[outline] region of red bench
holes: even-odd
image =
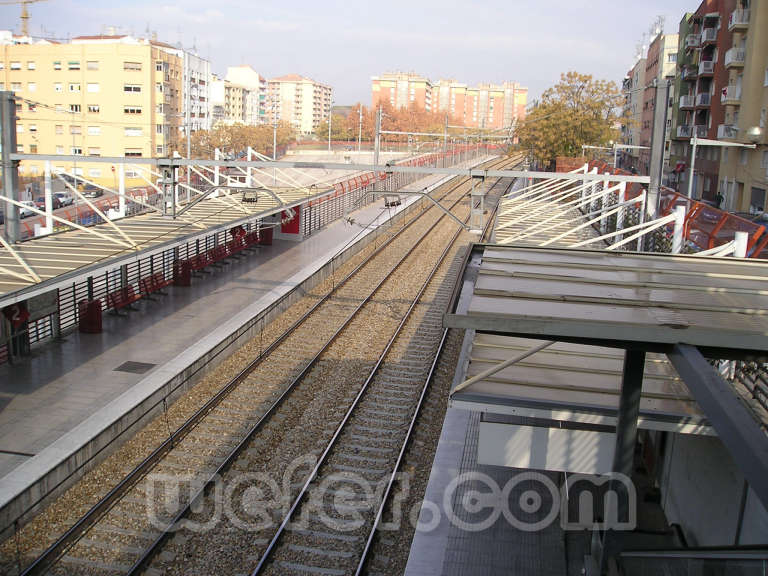
[[[112,292],[107,295],[107,307],[112,309],[113,313],[119,315],[119,310],[125,308],[129,310],[136,310],[132,306],[133,303],[141,299],[141,294],[136,294],[136,293],[132,284],[129,284],[117,290]]]
[[[173,283],[173,279],[166,279],[162,272],[158,272],[140,279],[139,286],[141,294],[145,297],[155,293],[163,295],[168,294],[162,290]]]
[[[196,272],[210,273],[210,272],[203,270],[212,263],[211,259],[208,252],[204,252],[197,255],[189,259],[190,268],[193,273]]]

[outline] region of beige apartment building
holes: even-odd
[[[21,43],[9,33],[0,34],[0,89],[14,91],[17,97],[17,151],[25,153],[76,155],[84,157],[83,163],[53,162],[53,170],[72,172],[102,184],[114,185],[115,173],[109,164],[86,163],[88,157],[109,156],[148,157],[169,155],[177,144],[182,116],[182,95],[183,59],[172,46],[160,42],[127,36],[83,36],[74,38],[68,43],[55,43],[43,40]],[[21,176],[43,175],[43,161],[23,161],[20,167]],[[126,174],[128,186],[146,185],[137,172],[129,169]]]
[[[500,85],[483,82],[475,87],[449,79],[434,83],[427,78],[418,74],[395,72],[372,77],[372,104],[374,109],[385,102],[395,109],[417,107],[430,112],[445,114],[463,126],[486,129],[499,129],[512,126],[525,117],[528,89],[515,82],[506,82]]]
[[[321,122],[328,119],[330,113],[332,93],[332,88],[296,74],[290,74],[282,77],[270,79],[268,85],[270,107],[268,111],[272,122],[280,121],[290,123],[298,135],[308,135],[314,133]]]
[[[757,144],[755,149],[733,147],[723,148],[720,158],[720,192],[724,199],[724,208],[734,211],[750,211],[765,210],[767,203],[766,192],[768,188],[768,111],[768,2],[752,2],[748,9],[741,1],[728,16],[728,21],[723,23],[732,34],[732,42],[723,53],[724,66],[728,72],[728,85],[723,88],[718,96],[725,107],[725,122],[717,127],[718,139],[747,144]]]
[[[372,105],[375,110],[381,104],[387,103],[394,109],[417,107],[427,111],[432,111],[433,84],[428,78],[414,73],[393,72],[372,77]]]

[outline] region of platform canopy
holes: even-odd
[[[515,435],[538,428],[564,447],[586,429],[603,444],[614,442],[612,471],[628,474],[637,427],[692,433],[717,434],[763,503],[768,506],[768,417],[759,401],[719,374],[732,361],[767,362],[768,354],[768,262],[748,259],[475,244],[470,247],[444,323],[446,327],[467,329],[460,368],[451,393],[452,404],[510,418],[536,420],[533,426],[520,421],[488,422],[489,438],[507,450],[506,458],[518,461],[529,453],[509,454]]]

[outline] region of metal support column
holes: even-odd
[[[616,435],[612,469],[614,474],[630,478],[632,473],[635,447],[637,439],[637,425],[645,362],[645,350],[628,349],[625,353],[617,418]],[[619,525],[629,517],[629,494],[626,494],[626,486],[621,482],[614,479],[611,483],[611,489],[618,496],[615,514],[607,509],[604,517],[608,523],[613,517]],[[609,559],[620,552],[615,531],[607,529],[604,535],[600,565],[601,574],[606,572]]]
[[[14,92],[4,90],[0,95],[0,147],[2,163],[3,191],[7,193],[10,198],[20,202],[18,184],[18,161],[10,160],[10,154],[17,152],[16,135],[16,102]],[[5,238],[10,243],[17,243],[20,238],[20,229],[19,210],[18,206],[9,202],[5,202],[4,210],[5,218]]]

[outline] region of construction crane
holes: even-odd
[[[20,4],[22,5],[21,20],[21,36],[28,36],[28,22],[30,17],[27,9],[27,5],[30,4],[47,0],[0,0],[0,5],[13,5]]]

